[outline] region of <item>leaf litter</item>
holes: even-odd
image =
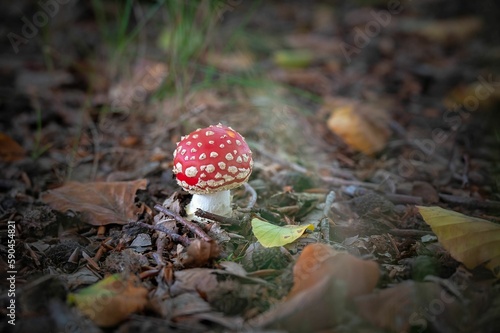
[[[386,9],[384,4],[315,5],[266,3],[257,8],[259,15],[248,15],[255,9],[248,2],[235,5],[221,15],[213,45],[196,50],[201,34],[196,30],[188,51],[200,58],[178,59],[168,37],[158,45],[149,44],[161,34],[144,21],[139,25],[149,32],[132,41],[148,48],[148,52],[130,50],[101,63],[95,61],[111,50],[95,33],[85,33],[98,25],[84,14],[98,9],[93,1],[59,9],[75,20],[72,30],[56,23],[47,26],[54,43],[43,56],[35,50],[36,43],[21,45],[30,59],[5,54],[3,72],[16,84],[4,84],[0,133],[0,211],[2,231],[7,230],[7,220],[16,221],[19,321],[29,331],[35,331],[32,322],[43,323],[48,331],[63,331],[71,326],[87,332],[216,331],[298,331],[443,332],[468,331],[494,332],[499,323],[500,299],[494,241],[499,209],[496,113],[498,98],[497,70],[488,65],[499,60],[488,33],[496,30],[495,5],[409,3],[384,26],[372,16]],[[197,128],[220,122],[231,126],[245,135],[255,154],[254,172],[249,183],[256,194],[256,202],[244,189],[233,190],[234,216],[195,226],[181,219],[191,195],[180,191],[172,177],[171,153],[180,137]],[[252,219],[266,220],[274,230],[315,227],[300,237],[265,249],[258,240],[271,237],[252,232]],[[76,40],[101,56],[88,57],[56,49]],[[119,17],[126,3],[103,6],[107,18]],[[138,1],[131,13],[140,19],[153,5]],[[146,14],[158,26],[170,25],[160,16]],[[370,38],[369,25],[380,24],[380,32]],[[6,269],[7,248],[3,245],[0,265]],[[198,19],[209,9],[206,4],[196,8]],[[476,232],[484,225],[490,227],[483,238]],[[154,208],[162,203],[168,214]],[[233,27],[248,21],[241,31]],[[439,206],[447,210],[422,207],[426,205]],[[449,236],[461,233],[460,241]],[[440,216],[424,216],[430,211]]]

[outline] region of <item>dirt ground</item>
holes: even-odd
[[[10,332],[497,332],[500,325],[500,115],[500,46],[499,5],[493,1],[267,1],[125,1],[23,0],[3,5],[1,16],[0,85],[0,331]],[[247,185],[231,190],[233,211],[230,217],[208,216],[207,224],[185,221],[185,208],[193,196],[179,186],[172,171],[175,144],[192,131],[220,123],[241,132],[253,153],[253,170]]]

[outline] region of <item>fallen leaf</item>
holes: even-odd
[[[24,149],[14,140],[6,134],[0,132],[0,159],[7,162],[12,162],[23,158],[25,154]]]
[[[98,226],[110,224],[126,224],[131,220],[136,219],[140,209],[134,205],[134,200],[136,191],[146,189],[147,182],[146,178],[133,181],[125,182],[95,182],[89,183],[69,182],[61,187],[42,193],[41,199],[54,209],[64,212],[70,210],[81,212],[83,220],[92,225]]]
[[[290,298],[303,291],[306,291],[313,287],[325,276],[341,281],[345,284],[346,296],[351,297],[363,294],[368,293],[376,286],[380,275],[377,262],[371,261],[363,260],[347,253],[341,253],[326,245],[320,243],[307,245],[303,250],[293,269],[294,285],[288,296]]]
[[[224,271],[205,268],[191,268],[177,271],[174,274],[174,283],[170,289],[170,295],[173,297],[188,292],[196,292],[202,295],[206,295],[210,291],[218,287],[217,277],[215,274],[216,271]]]
[[[390,119],[388,114],[384,109],[368,104],[361,103],[353,100],[340,100],[337,102],[334,100],[330,107],[331,102],[327,102],[327,108],[331,107],[331,114],[327,122],[328,128],[337,135],[347,144],[352,148],[367,154],[373,154],[383,149],[390,135],[389,124]]]
[[[500,277],[500,225],[481,219],[468,216],[438,207],[427,207],[417,206],[417,207],[425,222],[430,225],[433,231],[437,236],[439,241],[450,254],[454,258],[458,261],[462,262],[467,268],[472,269],[483,264],[489,269],[498,277]]]
[[[359,314],[375,326],[394,332],[438,332],[442,333],[449,332],[473,332],[478,330],[472,329],[471,325],[476,325],[477,318],[489,302],[477,290],[466,293],[468,300],[466,301],[453,295],[439,284],[434,282],[424,282],[406,281],[395,286],[370,294],[357,297],[354,302]]]
[[[274,62],[279,66],[283,68],[304,68],[309,66],[313,62],[314,58],[313,54],[307,50],[281,50],[275,52],[273,56]]]
[[[462,84],[452,89],[444,98],[443,103],[447,109],[454,110],[462,106],[468,111],[485,110],[489,110],[493,109],[500,99],[500,91],[492,87],[484,78],[480,77],[480,79],[467,85]],[[477,104],[471,104],[471,97],[480,97]],[[463,117],[467,120],[467,115]]]
[[[186,252],[180,259],[181,263],[186,267],[198,267],[206,265],[211,261],[219,256],[220,252],[220,249],[217,243],[213,241],[209,242],[198,239],[194,239],[188,247]]]
[[[93,285],[83,289],[76,293],[72,293],[68,295],[68,302],[76,305],[77,308],[99,326],[106,327],[114,326],[124,320],[132,313],[142,310],[146,306],[148,290],[141,286],[137,286],[136,279],[132,277],[126,279],[117,273],[108,277]]]
[[[284,302],[248,322],[250,326],[280,329],[284,329],[288,332],[314,332],[333,328],[341,322],[347,308],[347,302],[354,296],[371,292],[377,283],[379,276],[378,265],[372,261],[364,261],[346,253],[340,253],[325,244],[310,244],[304,248],[293,270],[294,280],[294,286]]]
[[[413,184],[411,194],[414,196],[421,197],[424,203],[434,203],[439,202],[439,195],[436,189],[430,183],[421,181],[415,181]]]
[[[320,94],[326,94],[331,87],[331,83],[328,78],[323,71],[312,69],[285,69],[278,68],[270,72],[270,77],[274,80],[296,86],[301,87],[310,91],[316,92]]]
[[[236,71],[242,71],[249,70],[253,66],[254,62],[253,56],[249,53],[241,52],[236,52],[238,53],[227,54],[213,53],[209,53],[206,57],[205,61],[209,64],[223,71],[231,72]]]
[[[462,18],[445,20],[429,21],[422,21],[420,25],[413,32],[434,42],[445,44],[445,43],[456,42],[465,42],[476,35],[482,28],[482,20],[478,17],[464,17]]]
[[[278,226],[256,218],[251,221],[252,226],[252,230],[255,236],[260,243],[265,247],[276,247],[285,245],[291,243],[300,237],[307,229],[314,230],[314,226],[312,224],[302,225],[294,225]]]
[[[247,322],[250,328],[271,328],[293,333],[294,332],[319,332],[333,327],[339,324],[344,316],[347,310],[345,292],[337,280],[329,278],[328,276],[324,276],[319,279],[314,287],[307,291],[302,292],[258,316],[253,318]]]

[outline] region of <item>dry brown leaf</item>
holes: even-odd
[[[461,18],[428,22],[425,22],[417,29],[414,32],[432,41],[441,43],[456,42],[465,42],[476,35],[481,29],[483,24],[481,18],[475,17],[465,17]]]
[[[477,290],[466,294],[471,298],[465,303],[453,295],[439,284],[434,282],[422,282],[408,281],[399,284],[394,287],[385,289],[379,292],[357,297],[354,301],[359,314],[375,326],[395,332],[410,332],[412,326],[416,331],[449,332],[474,332],[470,325],[474,325],[477,317],[488,303]]]
[[[336,103],[335,100],[328,102],[326,107],[330,107],[332,111],[327,123],[328,128],[337,135],[351,147],[366,154],[373,154],[383,149],[391,133],[389,127],[390,118],[388,113],[383,109],[370,104],[365,104],[352,100],[345,99]]]
[[[146,189],[147,182],[146,178],[133,181],[125,182],[95,182],[89,183],[69,182],[61,187],[42,193],[41,199],[54,209],[64,212],[69,210],[81,212],[83,220],[87,223],[97,226],[112,224],[125,224],[132,220],[136,219],[136,215],[140,212],[140,209],[134,205],[136,191]]]
[[[293,269],[294,281],[294,285],[288,296],[290,298],[303,291],[306,291],[313,287],[325,276],[345,282],[346,296],[350,297],[367,293],[371,291],[377,284],[379,277],[379,270],[377,262],[363,260],[349,254],[338,252],[326,245],[317,243],[319,244],[311,244],[305,247]]]
[[[319,93],[324,94],[328,91],[331,85],[330,81],[325,74],[321,71],[314,69],[291,69],[287,70],[281,69],[277,69],[270,72],[270,77],[274,80],[301,87],[305,89],[314,91]]]
[[[364,261],[346,253],[340,253],[323,244],[310,244],[304,248],[294,268],[294,285],[285,302],[249,322],[251,326],[258,327],[270,327],[280,329],[284,329],[289,332],[312,332],[333,327],[339,323],[344,314],[346,301],[354,296],[371,292],[376,285],[379,278],[379,272],[378,265],[372,261]]]
[[[452,89],[444,98],[443,103],[447,109],[454,110],[462,107],[465,109],[461,115],[466,119],[468,118],[468,114],[480,110],[489,110],[493,109],[500,99],[500,90],[495,87],[491,82],[492,75],[484,77],[480,75],[476,81],[467,85],[462,84]]]
[[[252,54],[241,52],[230,54],[209,53],[206,58],[205,61],[209,64],[214,66],[218,69],[229,72],[234,71],[242,71],[249,70],[253,66],[254,60]]]
[[[218,257],[220,252],[220,249],[217,243],[214,241],[209,242],[198,239],[194,239],[189,246],[185,255],[181,259],[181,263],[186,267],[198,267],[203,266],[207,264],[212,260]]]
[[[413,184],[411,194],[414,196],[421,197],[424,203],[434,203],[439,202],[439,195],[436,189],[430,183],[421,181],[415,181]]]
[[[249,327],[262,328],[270,328],[282,330],[289,332],[316,332],[329,329],[333,327],[339,323],[345,314],[346,304],[345,292],[337,280],[331,278],[326,275],[321,277],[311,289],[298,294],[268,311],[254,318],[248,322]]]
[[[0,159],[7,162],[12,162],[23,158],[25,154],[24,150],[17,142],[7,135],[3,133],[0,133]]]

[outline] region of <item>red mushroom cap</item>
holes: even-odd
[[[239,186],[247,181],[251,173],[253,164],[252,153],[244,139],[240,134],[231,128],[220,124],[197,130],[182,138],[174,152],[173,172],[176,176],[178,184],[190,193],[195,194],[211,193],[231,189]]]

